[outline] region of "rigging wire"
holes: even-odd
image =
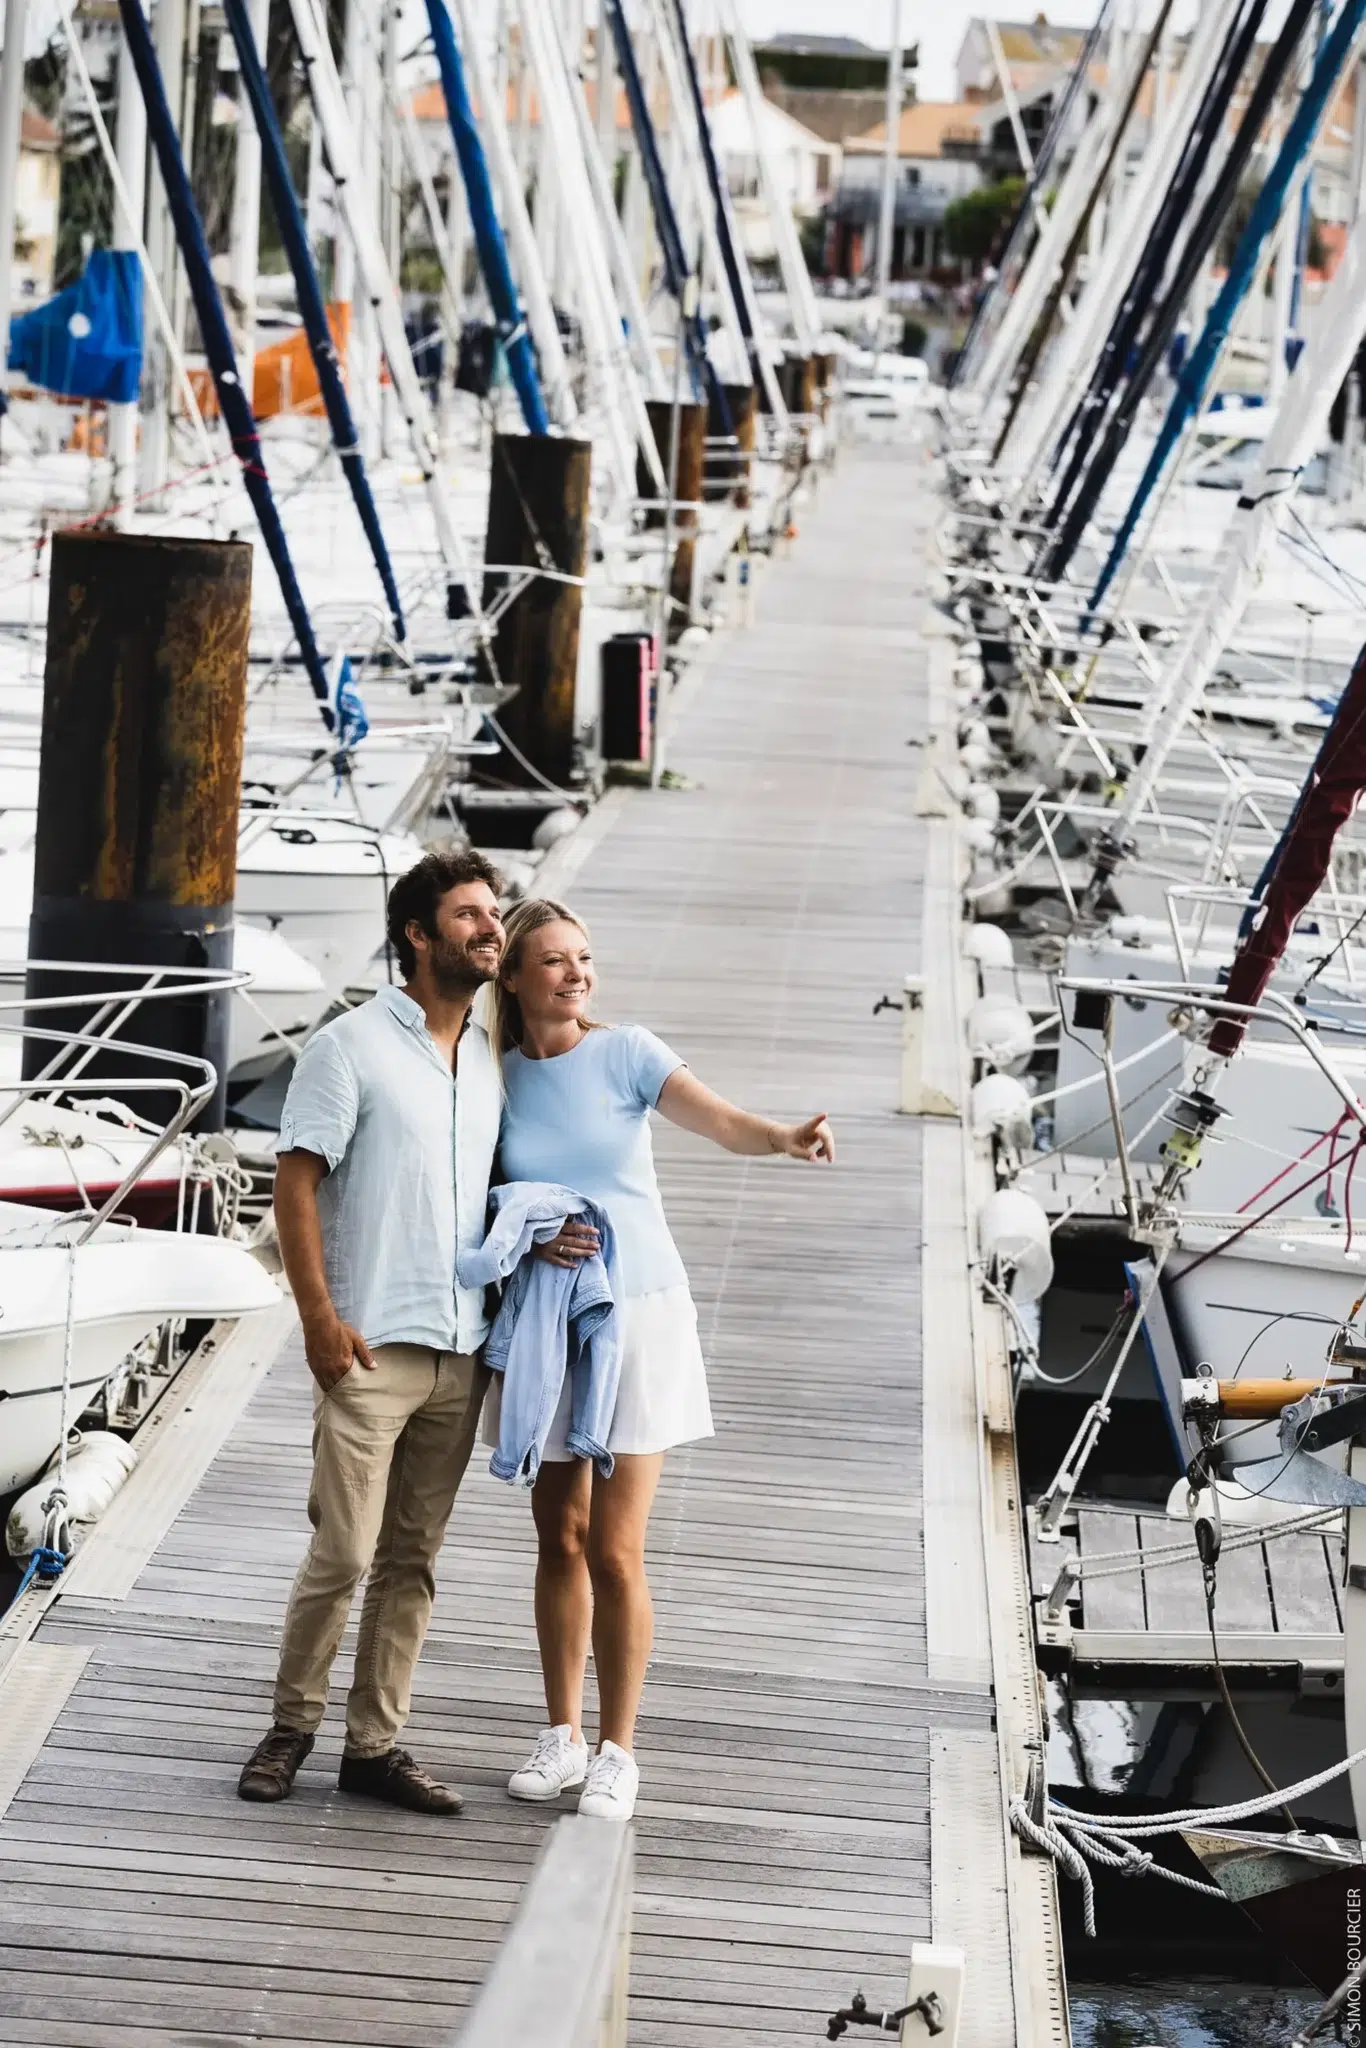
[[[1158,297],[1175,238],[1196,201],[1198,186],[1266,11],[1266,0],[1245,0],[1234,20],[1185,139],[1170,186],[1161,203],[1144,249],[1140,252],[1085,391],[1066,422],[1053,453],[1051,466],[1056,469],[1071,440],[1072,453],[1042,521],[1047,528],[1055,528],[1076,488],[1107,410],[1125,378],[1146,317],[1169,296]],[[1208,215],[1212,193],[1189,231],[1172,277],[1178,279]],[[1047,543],[1040,552],[1040,562],[1053,558]]]
[[[1128,374],[1083,478],[1075,455],[1056,502],[1059,532],[1039,557],[1039,574],[1055,579],[1063,574],[1094,514],[1134,424],[1140,402],[1152,384],[1203,262],[1212,250],[1275,99],[1318,0],[1292,0],[1281,33],[1264,60],[1235,133],[1166,288],[1152,312],[1136,363]]]

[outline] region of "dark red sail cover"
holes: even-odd
[[[1300,915],[1325,879],[1337,833],[1352,814],[1366,781],[1366,652],[1363,648],[1273,859],[1262,902],[1235,955],[1226,990],[1228,1001],[1253,1008],[1260,1000]],[[1221,1017],[1210,1037],[1211,1050],[1227,1058],[1237,1051],[1245,1034],[1246,1020]]]

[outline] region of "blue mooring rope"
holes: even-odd
[[[50,1582],[54,1581],[60,1576],[68,1561],[65,1553],[40,1544],[33,1551],[10,1606],[16,1604],[35,1579]]]

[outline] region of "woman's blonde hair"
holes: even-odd
[[[524,961],[526,941],[537,931],[554,922],[565,921],[575,926],[591,944],[588,927],[582,918],[561,902],[548,898],[531,898],[517,902],[504,921],[505,945],[498,977],[493,987],[493,1025],[491,1036],[496,1055],[500,1058],[508,1050],[520,1047],[524,1033],[524,1021],[519,1000],[506,986],[505,975],[518,971]],[[585,1030],[599,1027],[584,1018],[580,1023]]]

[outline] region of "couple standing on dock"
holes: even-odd
[[[649,1132],[650,1110],[736,1154],[832,1160],[832,1135],[822,1114],[790,1126],[739,1110],[710,1091],[647,1029],[590,1022],[595,977],[586,925],[560,903],[528,900],[501,917],[498,872],[477,852],[429,855],[392,887],[386,929],[404,980],[316,1033],[299,1059],[282,1116],[275,1197],[280,1245],[315,1383],[310,1544],[287,1607],[271,1728],[241,1771],[240,1796],[265,1802],[286,1798],[324,1715],[330,1674],[359,1580],[366,1575],[339,1788],[424,1813],[455,1814],[462,1799],[397,1746],[434,1597],[436,1557],[481,1418],[499,1442],[501,1393],[514,1400],[511,1369],[497,1384],[484,1354],[491,1326],[482,1275],[490,1210],[521,1220],[526,1256],[567,1277],[559,1293],[519,1289],[518,1369],[544,1397],[527,1475],[538,1542],[535,1611],[549,1723],[508,1785],[514,1797],[546,1801],[582,1784],[579,1812],[624,1819],[633,1813],[639,1780],[632,1739],[653,1634],[644,1538],[666,1450],[713,1434],[695,1310],[658,1193]],[[566,1363],[565,1292],[590,1269],[612,1279],[614,1403],[600,1442],[587,1439]],[[599,1692],[599,1746],[590,1754],[580,1718],[590,1638]],[[545,1202],[568,1189],[583,1200],[549,1235]]]

